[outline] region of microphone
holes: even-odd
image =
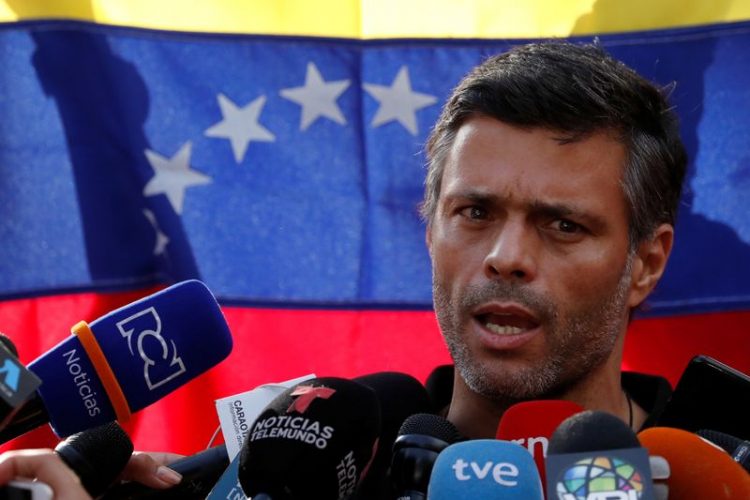
[[[72,328],[73,334],[30,364],[28,368],[42,380],[42,385],[0,434],[0,444],[48,422],[58,436],[64,436],[114,420],[127,421],[131,413],[144,408],[213,366],[226,357],[232,349],[231,335],[218,303],[206,286],[196,279],[182,282],[109,313],[90,324],[80,322]]]
[[[358,486],[356,496],[358,500],[386,497],[388,484],[387,477],[391,446],[401,423],[409,415],[429,409],[429,400],[425,390],[419,381],[410,375],[394,372],[380,372],[358,377],[353,380],[374,390],[380,404],[381,412],[381,430],[378,448],[374,459],[367,473]],[[151,488],[136,482],[130,482],[110,488],[101,498],[105,500],[119,500],[157,498],[161,500],[174,499],[204,499],[229,465],[228,453],[225,445],[220,445],[174,462],[168,465],[182,475],[182,481],[177,485],[166,490]]]
[[[638,436],[641,442],[652,454],[662,456],[667,460],[670,466],[670,476],[667,480],[670,500],[684,500],[700,498],[723,499],[750,499],[750,475],[725,452],[694,434],[684,430],[664,427],[653,427],[640,432]]]
[[[634,500],[654,499],[654,495],[648,453],[640,444],[637,437],[627,425],[614,415],[600,411],[584,411],[566,419],[554,432],[549,443],[546,468],[547,498],[599,500],[609,499]]]
[[[548,450],[549,439],[560,424],[567,418],[584,411],[583,407],[573,402],[562,400],[536,400],[514,404],[507,409],[502,416],[497,429],[496,438],[502,440],[511,441],[525,447],[533,458],[536,464],[543,488],[546,484],[545,462]]]
[[[0,332],[0,430],[4,428],[24,405],[27,400],[41,384],[41,380],[24,366],[18,359],[17,349],[11,340],[4,334]]]
[[[133,445],[127,433],[114,421],[106,424],[74,434],[62,441],[55,447],[55,451],[60,457],[78,476],[84,489],[93,497],[101,495],[123,470],[133,453]]]
[[[379,402],[374,391],[362,384],[346,379],[327,377],[305,381],[284,392],[272,401],[256,420],[240,451],[238,474],[240,485],[248,497],[281,500],[294,500],[312,498],[343,499],[353,494],[358,483],[366,473],[376,451],[381,427]]]
[[[391,466],[391,478],[399,500],[404,499],[421,500],[425,498],[434,464],[439,454],[450,445],[463,439],[454,425],[443,417],[425,413],[413,415],[405,420],[393,445],[393,454]]]
[[[534,460],[525,448],[515,443],[504,441],[482,439],[451,444],[439,454],[433,468],[427,492],[427,500],[454,500],[458,498],[540,500],[544,499],[542,484]]]
[[[719,431],[703,429],[697,432],[698,436],[708,440],[724,449],[729,455],[747,471],[750,472],[750,441],[740,439],[736,437]]]
[[[393,497],[393,493],[390,489],[389,470],[392,454],[393,443],[404,420],[413,414],[430,412],[432,408],[429,396],[424,386],[415,378],[407,374],[395,372],[379,372],[354,378],[353,380],[374,390],[380,403],[381,415],[381,430],[377,452],[368,472],[359,485],[355,497],[359,500],[389,498]]]

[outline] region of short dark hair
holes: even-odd
[[[631,248],[650,236],[658,225],[665,222],[674,225],[688,158],[680,138],[677,118],[667,101],[668,89],[658,88],[621,62],[611,57],[597,44],[576,44],[558,41],[520,45],[488,59],[470,72],[453,91],[429,137],[426,149],[428,166],[422,214],[429,224],[435,213],[445,162],[459,128],[468,118],[480,115],[490,117],[511,125],[527,128],[546,128],[560,133],[562,142],[577,141],[599,131],[611,132],[625,147],[627,156],[622,185],[629,207],[629,237]]]

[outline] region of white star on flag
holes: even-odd
[[[326,117],[343,126],[347,122],[335,100],[350,86],[350,80],[341,80],[329,82],[324,81],[317,67],[313,62],[308,62],[304,86],[284,89],[279,92],[282,96],[302,106],[302,111],[300,125],[300,130],[304,131],[319,117]]]
[[[172,158],[168,159],[149,149],[144,151],[148,161],[154,169],[155,174],[146,185],[143,192],[144,196],[151,196],[161,194],[165,194],[178,215],[182,213],[185,191],[189,187],[211,183],[211,178],[195,170],[191,169],[189,164],[192,145],[188,140]]]
[[[217,99],[224,119],[205,131],[205,135],[211,137],[225,138],[230,140],[235,159],[238,164],[242,161],[250,141],[274,142],[275,138],[274,134],[261,125],[258,120],[266,99],[265,95],[260,96],[242,108],[237,107],[231,100],[222,94],[218,94]]]
[[[390,87],[381,85],[364,83],[364,88],[370,95],[378,101],[380,105],[372,121],[371,126],[376,127],[395,120],[402,124],[412,135],[416,135],[418,131],[416,111],[437,102],[437,97],[430,95],[412,91],[408,70],[407,66],[402,66]]]
[[[160,255],[164,253],[167,245],[170,241],[167,235],[163,232],[161,230],[156,219],[155,214],[151,210],[147,209],[143,209],[143,214],[151,224],[156,234],[156,240],[153,255]]]

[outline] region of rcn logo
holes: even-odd
[[[178,354],[174,341],[165,339],[161,335],[162,325],[160,317],[153,306],[118,322],[117,327],[121,334],[127,341],[131,355],[140,357],[144,363],[144,377],[149,390],[153,390],[174,379],[186,371],[184,364]]]
[[[558,500],[636,500],[640,499],[644,491],[643,477],[633,465],[618,458],[602,456],[598,457],[591,457],[580,460],[564,471],[556,485]]]

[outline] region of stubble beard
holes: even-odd
[[[633,258],[630,254],[618,283],[612,293],[593,303],[586,304],[577,309],[564,312],[559,309],[550,298],[517,284],[496,280],[482,286],[467,287],[460,297],[451,297],[447,289],[433,277],[433,292],[436,315],[445,340],[456,367],[469,389],[487,399],[505,404],[529,399],[554,398],[584,378],[610,356],[627,316],[625,312]],[[492,361],[494,367],[487,367],[472,354],[463,338],[462,328],[471,318],[470,312],[481,304],[494,300],[517,302],[532,311],[543,324],[548,352],[545,359],[530,360],[523,367],[503,370],[501,357]]]

